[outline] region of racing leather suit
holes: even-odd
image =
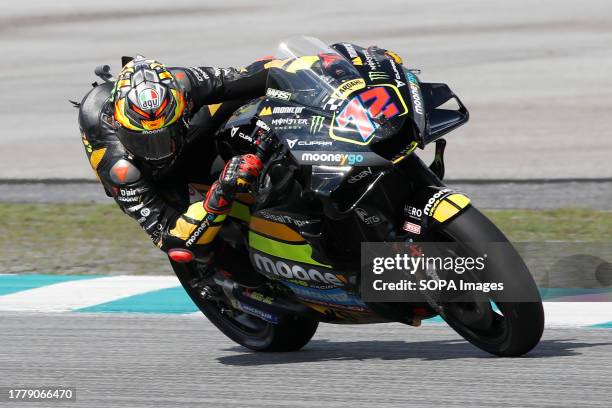
[[[265,61],[259,61],[241,70],[233,68],[221,69],[208,67],[168,68],[185,90],[188,112],[185,116],[188,126],[188,136],[183,148],[170,166],[155,168],[129,154],[117,138],[110,91],[113,84],[109,82],[96,86],[85,96],[80,105],[79,118],[80,129],[88,160],[108,195],[113,197],[123,212],[137,221],[158,247],[167,252],[177,248],[189,251],[199,258],[206,258],[211,252],[215,238],[226,216],[224,212],[218,213],[206,211],[202,195],[190,187],[194,185],[205,190],[211,183],[210,169],[217,155],[214,143],[210,134],[238,107],[246,100],[265,95],[268,70],[264,68]],[[194,195],[200,197],[199,201],[192,200]]]

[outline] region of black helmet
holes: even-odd
[[[117,136],[126,149],[137,158],[153,162],[165,162],[176,157],[182,148],[186,133],[186,125],[183,116],[186,107],[184,92],[170,71],[163,65],[156,61],[139,56],[125,65],[119,74],[113,92],[114,116],[118,125]]]

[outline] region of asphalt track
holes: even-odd
[[[2,83],[0,87],[0,178],[94,178],[85,158],[76,123],[76,112],[66,101],[80,98],[94,80],[93,67],[108,63],[116,73],[120,56],[141,53],[172,65],[242,65],[273,52],[280,39],[293,35],[310,34],[329,42],[350,41],[366,45],[375,44],[397,51],[409,66],[423,69],[422,80],[448,83],[471,110],[471,123],[449,135],[447,175],[451,178],[521,178],[612,177],[609,155],[612,147],[610,106],[612,102],[612,3],[608,0],[523,0],[490,2],[486,0],[432,0],[427,2],[398,0],[335,2],[312,0],[298,2],[234,0],[213,3],[194,0],[132,2],[107,0],[97,2],[21,0],[5,2],[0,10],[0,39]]]
[[[601,180],[573,180],[549,182],[541,182],[526,181],[518,182],[506,180],[492,183],[457,181],[447,181],[449,186],[468,195],[476,207],[484,209],[550,209],[574,207],[608,211],[612,210],[612,178]],[[0,179],[0,202],[19,203],[108,203],[113,201],[106,196],[100,184],[96,182],[83,181],[65,182],[56,180],[49,182],[33,182],[21,183],[17,180],[8,181]]]
[[[414,328],[398,325],[338,326],[323,324],[309,345],[302,352],[274,354],[253,353],[232,343],[200,316],[111,315],[99,314],[13,314],[4,312],[0,316],[0,386],[49,385],[77,387],[77,401],[48,404],[54,407],[167,407],[171,406],[236,407],[404,407],[409,406],[482,407],[583,407],[608,406],[612,372],[612,336],[607,329],[548,328],[540,345],[525,358],[500,359],[479,351],[442,325]]]

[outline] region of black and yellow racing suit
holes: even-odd
[[[88,160],[105,189],[125,213],[137,221],[158,247],[165,251],[178,248],[187,249],[199,257],[206,257],[226,215],[209,213],[204,208],[203,201],[192,202],[189,195],[199,194],[189,187],[211,185],[210,169],[217,154],[211,134],[232,112],[246,100],[265,95],[267,72],[263,60],[241,70],[232,68],[222,69],[207,67],[169,68],[185,91],[188,110],[186,117],[189,127],[186,143],[170,167],[155,168],[131,156],[117,138],[113,112],[113,104],[110,98],[111,82],[96,86],[88,93],[80,104],[79,125]]]

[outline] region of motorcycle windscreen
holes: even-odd
[[[308,37],[294,37],[281,42],[278,47],[276,55],[278,59],[272,66],[268,80],[268,97],[287,100],[303,106],[329,110],[333,110],[334,102],[340,103],[349,92],[365,87],[365,82],[358,71],[351,62],[335,50],[316,38]]]

